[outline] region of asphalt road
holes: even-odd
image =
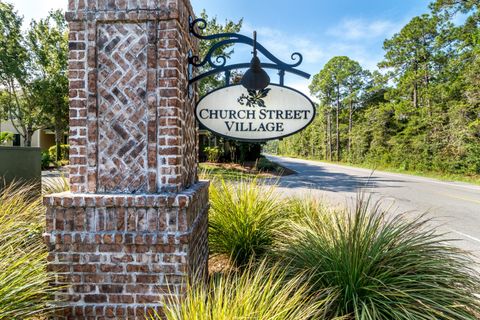
[[[438,181],[439,180],[408,175],[383,172],[305,160],[271,156],[266,157],[298,173],[283,177],[278,181],[281,192],[287,195],[297,195],[301,196],[310,195],[322,198],[331,205],[338,206],[352,206],[359,192],[362,191],[371,196],[373,201],[381,201],[383,207],[388,207],[392,214],[406,213],[413,214],[427,213],[440,233],[448,232],[448,238],[458,239],[457,246],[473,253],[480,262],[480,186],[463,183]]]

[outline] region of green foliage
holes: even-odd
[[[22,19],[11,4],[0,2],[0,82],[1,86],[0,97],[2,108],[0,118],[10,118],[17,131],[22,135],[25,145],[30,146],[32,137],[35,131],[48,127],[55,129],[57,146],[62,141],[64,132],[68,125],[68,81],[67,77],[68,55],[68,46],[67,25],[61,11],[52,11],[46,19],[37,22],[33,21],[30,28],[25,34],[22,30]]]
[[[297,221],[292,222],[280,238],[280,245],[277,253],[292,275],[306,274],[312,290],[321,298],[330,301],[324,312],[325,318],[344,317],[351,319],[477,319],[480,313],[480,301],[476,295],[480,290],[480,277],[474,270],[469,268],[472,262],[466,254],[455,248],[428,226],[430,222],[421,217],[410,220],[405,215],[397,215],[393,218],[377,204],[373,205],[367,201],[359,200],[352,212],[332,212],[314,204],[304,204],[297,202],[293,207],[293,216],[297,217]]]
[[[26,74],[26,65],[25,63],[28,58],[28,54],[25,46],[21,28],[22,28],[22,18],[14,9],[13,5],[4,2],[0,2],[0,28],[2,32],[0,32],[0,79],[4,85],[5,84],[15,79],[22,79]]]
[[[60,145],[60,151],[59,160],[68,160],[69,158],[69,153],[70,145],[66,144],[62,145]],[[57,147],[55,146],[53,146],[49,148],[48,153],[49,155],[51,160],[57,159]]]
[[[257,159],[256,164],[255,166],[258,171],[275,171],[278,169],[278,165],[270,161],[264,157],[261,157]]]
[[[42,151],[41,154],[41,167],[42,169],[46,169],[49,168],[52,162],[52,160],[50,156],[49,152],[45,151]]]
[[[0,132],[0,145],[13,141],[14,138],[14,134],[10,132]]]
[[[268,269],[265,262],[257,266],[249,265],[242,273],[232,273],[223,275],[218,278],[212,278],[205,287],[197,285],[188,287],[185,298],[171,301],[167,304],[166,313],[166,320],[181,320],[185,319],[208,320],[224,320],[245,319],[268,320],[309,319],[323,306],[323,302],[314,304],[308,299],[307,288],[299,276],[286,281],[286,274],[279,265]]]
[[[204,9],[199,16],[208,22],[205,29],[201,32],[206,35],[222,33],[236,33],[240,31],[243,23],[243,18],[236,22],[227,19],[224,24],[219,23],[216,17],[210,18]],[[200,81],[198,90],[200,97],[211,91],[224,85],[225,79],[220,75],[216,75],[205,78],[201,81]],[[213,52],[212,61],[214,61],[218,57],[223,56],[228,59],[234,52],[231,44],[219,48]],[[215,40],[201,41],[199,45],[199,54],[200,60],[204,58],[213,44],[219,40]],[[203,68],[198,69],[199,75],[207,70]]]
[[[44,212],[44,208],[35,186],[24,186],[17,184],[13,184],[0,191],[0,267],[1,271],[0,276],[0,319],[15,319],[38,318],[53,308],[53,290],[49,284],[55,277],[46,272],[47,251],[42,239]]]
[[[480,175],[480,72],[480,15],[478,1],[437,0],[431,5],[432,13],[413,18],[402,30],[384,42],[385,58],[379,65],[385,72],[361,73],[347,57],[335,57],[314,77],[310,89],[320,100],[317,117],[310,127],[300,133],[285,139],[269,149],[283,154],[330,160],[336,160],[373,167],[389,168],[445,175],[461,175],[477,179]],[[350,90],[345,80],[350,75],[354,80],[354,90]],[[463,24],[458,25],[457,14],[463,14]]]
[[[22,31],[22,19],[11,4],[0,2],[0,86],[1,84],[0,97],[3,105],[3,109],[10,119],[16,119],[12,123],[24,139],[25,145],[30,146],[33,133],[44,126],[45,120],[43,111],[38,105],[32,85],[34,78],[32,70],[32,60],[28,48],[25,37]]]
[[[37,103],[41,105],[42,111],[46,114],[45,125],[55,130],[55,139],[58,152],[59,152],[64,133],[68,127],[68,115],[69,110],[68,97],[68,79],[67,75],[68,59],[68,33],[67,24],[61,11],[51,11],[46,19],[32,22],[31,27],[27,36],[27,42],[29,45],[36,76],[35,80],[32,84],[32,88],[35,93]],[[59,161],[67,158],[52,158],[52,160]]]
[[[260,157],[261,153],[261,145],[258,143],[239,142],[235,142],[235,160],[240,163],[243,163],[249,161],[255,161]]]
[[[210,200],[211,208],[209,214],[209,243],[212,254],[226,255],[236,266],[243,266],[253,259],[261,258],[272,246],[275,232],[283,226],[284,216],[281,211],[282,202],[278,201],[275,191],[275,187],[260,183],[255,179],[231,183],[223,180],[213,183],[210,188]]]
[[[351,143],[351,132],[353,124],[353,116],[362,93],[365,89],[368,82],[369,73],[361,68],[359,63],[344,56],[332,58],[319,73],[315,75],[309,88],[312,94],[316,96],[321,100],[322,112],[327,121],[324,130],[327,131],[325,144],[328,146],[325,153],[330,160],[332,157],[332,149],[333,141],[335,141],[335,153],[337,162],[341,159],[340,120],[341,114],[348,106],[348,117],[349,121],[348,128],[348,149],[350,149]],[[335,110],[335,138],[332,137],[332,110]]]
[[[217,180],[222,179],[226,180],[239,181],[246,179],[254,179],[257,175],[253,173],[249,173],[234,167],[229,168],[214,166],[204,163],[199,164],[200,172],[200,178],[208,180]]]
[[[220,158],[221,152],[220,148],[217,146],[213,146],[215,147],[206,147],[205,146],[204,151],[207,157],[207,161],[210,162],[214,163],[218,162]]]

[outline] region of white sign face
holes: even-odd
[[[245,89],[242,85],[234,85],[213,91],[200,100],[195,111],[198,121],[209,130],[219,135],[241,141],[264,141],[276,139],[291,135],[303,129],[311,123],[315,116],[315,108],[313,102],[303,94],[291,88],[277,85],[270,85],[266,89],[259,91]]]

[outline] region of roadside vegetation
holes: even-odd
[[[37,186],[31,186],[14,183],[0,191],[0,315],[0,319],[19,319],[40,318],[53,309],[53,289],[48,285],[53,280],[53,276],[47,272],[47,251],[42,236],[44,224],[45,209],[42,204],[42,200]]]
[[[459,1],[437,0],[430,5],[430,13],[415,17],[396,34],[384,42],[385,57],[378,65],[381,72],[364,70],[358,62],[344,56],[332,58],[319,73],[314,76],[310,88],[311,94],[319,99],[316,119],[306,130],[282,141],[270,143],[266,149],[270,153],[346,163],[374,168],[434,175],[441,178],[480,182],[480,68],[480,5],[478,1]]]
[[[196,283],[190,287],[183,301],[169,301],[166,311],[167,319],[229,319],[364,319],[368,320],[393,319],[478,319],[480,315],[480,277],[469,254],[456,248],[446,235],[438,235],[426,218],[401,215],[391,216],[379,206],[361,198],[352,210],[331,209],[316,199],[302,198],[286,199],[278,196],[275,184],[268,180],[248,179],[229,181],[218,178],[212,181],[209,238],[212,262],[221,258],[221,268],[210,268],[209,280],[203,285]],[[39,192],[32,186],[12,185],[0,193],[0,291],[0,319],[41,319],[54,309],[53,290],[49,285],[53,275],[47,272],[47,252],[42,239],[44,212]],[[58,192],[66,189],[64,182],[45,186],[45,192]]]
[[[278,201],[278,197],[273,186],[269,186],[255,179],[245,180],[245,179],[234,184],[225,182],[226,180],[214,181],[210,188],[210,200],[211,208],[209,212],[209,245],[213,254],[223,255],[237,267],[246,265],[253,259],[259,259],[272,250],[276,232],[286,224],[282,201]]]
[[[288,277],[284,269],[279,265],[269,267],[267,262],[264,260],[257,265],[248,264],[242,272],[228,272],[218,277],[211,277],[206,286],[202,287],[197,285],[188,288],[186,298],[180,301],[175,299],[166,309],[166,319],[171,320],[195,319],[200,320],[228,320],[239,319],[272,320],[311,319],[325,303],[324,301],[311,301],[308,287],[301,276]]]
[[[463,253],[435,232],[424,217],[408,218],[401,215],[388,218],[388,212],[382,210],[379,205],[360,198],[352,211],[332,211],[317,207],[314,203],[300,215],[298,222],[290,222],[284,232],[280,233],[274,254],[285,264],[289,274],[296,275],[304,273],[313,293],[331,302],[323,310],[325,318],[346,317],[357,319],[475,319],[480,313],[480,303],[475,293],[480,292],[479,276],[469,267],[473,262]]]
[[[207,287],[197,287],[187,293],[187,298],[168,309],[166,319],[173,320],[189,318],[202,319],[423,319],[477,319],[480,315],[480,276],[473,268],[474,264],[469,254],[456,248],[446,235],[436,234],[430,221],[422,216],[414,218],[404,215],[389,216],[380,206],[360,197],[355,207],[350,210],[332,210],[315,199],[282,199],[275,196],[275,186],[261,184],[254,180],[237,182],[213,181],[211,192],[211,203],[209,241],[212,256],[222,256],[226,261],[224,270],[214,270]],[[310,316],[288,316],[292,310],[307,310]],[[280,300],[269,300],[279,288]],[[299,303],[299,309],[292,309],[292,303]],[[274,304],[275,316],[269,314]],[[266,271],[268,266],[273,266],[273,271]],[[293,282],[298,289],[291,291]],[[266,303],[256,305],[259,300]]]
[[[205,177],[212,178],[209,235],[211,257],[222,261],[220,269],[212,270],[205,286],[191,285],[184,300],[171,300],[165,309],[167,320],[193,319],[204,320],[274,319],[417,320],[472,320],[480,318],[480,277],[469,254],[456,248],[448,235],[437,234],[428,219],[403,215],[392,217],[378,205],[361,198],[352,210],[331,209],[315,199],[285,199],[278,196],[270,180],[262,180],[258,173],[279,171],[264,160],[260,160],[250,169],[209,164],[201,166]],[[385,42],[385,58],[380,65],[387,73],[371,73],[347,57],[335,57],[315,76],[310,89],[319,99],[318,116],[310,127],[301,133],[268,146],[269,150],[284,154],[402,170],[470,176],[475,180],[480,174],[480,80],[479,1],[436,0],[430,14],[414,18],[396,35]],[[43,157],[45,166],[65,160],[67,147],[62,147],[63,134],[68,128],[67,27],[61,12],[53,12],[23,33],[22,20],[12,5],[0,1],[0,59],[4,68],[0,68],[0,120],[15,117],[25,144],[30,145],[33,132],[41,128],[52,128],[56,134],[56,147]],[[0,191],[0,319],[43,319],[54,310],[53,291],[49,284],[54,276],[47,271],[47,251],[42,239],[45,213],[37,187],[14,184]],[[222,151],[236,150],[227,157],[245,163],[252,150],[260,151],[259,145],[236,144]],[[214,18],[211,32],[241,30],[241,21],[220,26]],[[43,193],[60,192],[68,189],[68,183],[45,183]],[[219,87],[223,79],[210,78],[199,86],[203,92]],[[227,153],[208,149],[207,158],[217,161]],[[201,42],[203,52],[210,46],[210,42]],[[4,133],[0,140],[6,142],[12,138]],[[464,14],[460,24],[454,24],[459,14]],[[222,54],[232,55],[233,49],[227,48]]]

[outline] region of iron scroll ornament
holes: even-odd
[[[279,80],[279,85],[283,87],[284,83],[285,72],[288,72],[304,78],[309,79],[311,75],[296,68],[303,62],[303,57],[299,52],[295,52],[290,56],[294,63],[289,64],[282,61],[276,57],[260,44],[255,42],[252,38],[236,33],[222,33],[210,35],[204,35],[198,32],[206,29],[207,25],[206,20],[200,18],[196,19],[189,17],[189,30],[191,35],[201,40],[220,40],[211,46],[203,59],[196,55],[194,55],[190,51],[188,60],[189,64],[188,72],[190,85],[204,78],[220,73],[225,73],[226,86],[230,85],[230,71],[238,69],[245,69],[250,67],[250,63],[240,63],[227,65],[227,57],[222,55],[214,57],[214,53],[221,47],[239,43],[249,45],[253,47],[256,45],[256,49],[272,62],[270,63],[261,63],[261,67],[265,69],[273,69],[278,70]],[[193,68],[205,67],[207,64],[211,69],[197,76],[193,77]]]

